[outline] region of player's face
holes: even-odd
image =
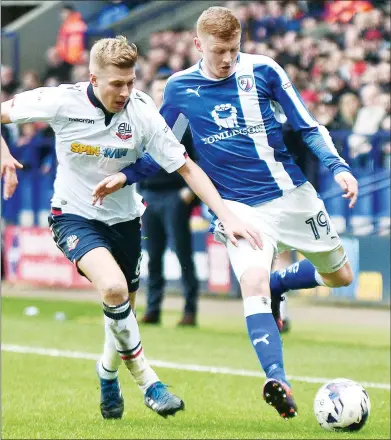
[[[95,93],[108,111],[114,113],[120,112],[124,108],[132,90],[136,79],[135,71],[135,67],[129,68],[121,68],[111,65],[109,65],[100,70],[96,75],[92,74],[90,79],[92,84],[95,88]]]
[[[229,76],[234,70],[236,63],[238,53],[240,49],[240,43],[241,35],[239,33],[227,41],[208,34],[201,34],[193,40],[198,51],[202,53],[203,57],[203,64],[207,74],[214,78],[223,78]]]
[[[158,79],[154,81],[153,82],[151,86],[150,93],[150,94],[156,106],[159,108],[161,107],[163,100],[164,90],[167,80],[163,79]]]

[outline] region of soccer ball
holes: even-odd
[[[359,384],[351,380],[342,378],[337,378],[326,384],[319,389],[316,395],[314,403],[314,410],[316,418],[321,427],[329,431],[358,431],[364,426],[368,419],[371,407],[369,397],[365,389]]]

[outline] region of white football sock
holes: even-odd
[[[117,351],[114,337],[106,321],[105,322],[105,336],[104,347],[102,356],[98,365],[98,373],[101,378],[110,380],[115,379],[118,375],[118,369],[121,363],[121,359],[119,354]]]
[[[118,306],[109,306],[103,303],[105,324],[112,332],[116,349],[141,390],[145,393],[149,386],[158,381],[159,378],[149,364],[143,352],[138,324],[128,301]]]

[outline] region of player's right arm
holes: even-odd
[[[4,138],[1,135],[1,176],[3,179],[3,196],[5,200],[9,199],[14,193],[18,184],[16,169],[17,168],[21,169],[24,166],[16,160],[11,154]],[[3,114],[2,112],[1,123],[7,123],[7,118],[3,118]]]
[[[61,97],[62,91],[56,87],[42,87],[15,95],[11,100],[6,101],[1,104],[1,124],[16,123],[23,123],[41,121],[52,122],[61,104]],[[1,137],[1,174],[4,182],[3,195],[6,200],[13,195],[18,183],[16,172],[16,168],[24,168],[11,154],[5,140]]]
[[[63,101],[64,88],[60,87],[42,87],[23,92],[15,95],[12,100],[7,101],[1,104],[1,123],[24,123],[42,121],[52,123]]]
[[[12,122],[10,118],[10,110],[13,102],[13,98],[12,100],[4,101],[6,102],[1,103],[1,123],[4,124],[8,124]]]
[[[1,176],[3,179],[3,196],[5,200],[9,199],[14,193],[18,184],[18,180],[16,170],[17,168],[21,169],[24,166],[18,162],[11,154],[8,146],[4,138],[1,135]],[[10,110],[13,100],[9,100],[1,103],[1,123],[6,124],[11,123],[10,114]]]

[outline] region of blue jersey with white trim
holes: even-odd
[[[192,133],[194,146],[199,158],[198,163],[215,185],[222,198],[241,202],[253,206],[282,196],[285,191],[289,191],[305,183],[306,179],[299,167],[294,162],[283,141],[282,126],[287,118],[295,131],[300,130],[305,142],[328,168],[335,173],[349,171],[349,167],[338,154],[328,133],[309,113],[295,88],[291,83],[285,71],[270,57],[239,53],[235,72],[227,78],[217,80],[208,77],[202,70],[202,61],[186,70],[177,73],[170,77],[165,88],[164,99],[160,112],[180,140],[188,122]]]

